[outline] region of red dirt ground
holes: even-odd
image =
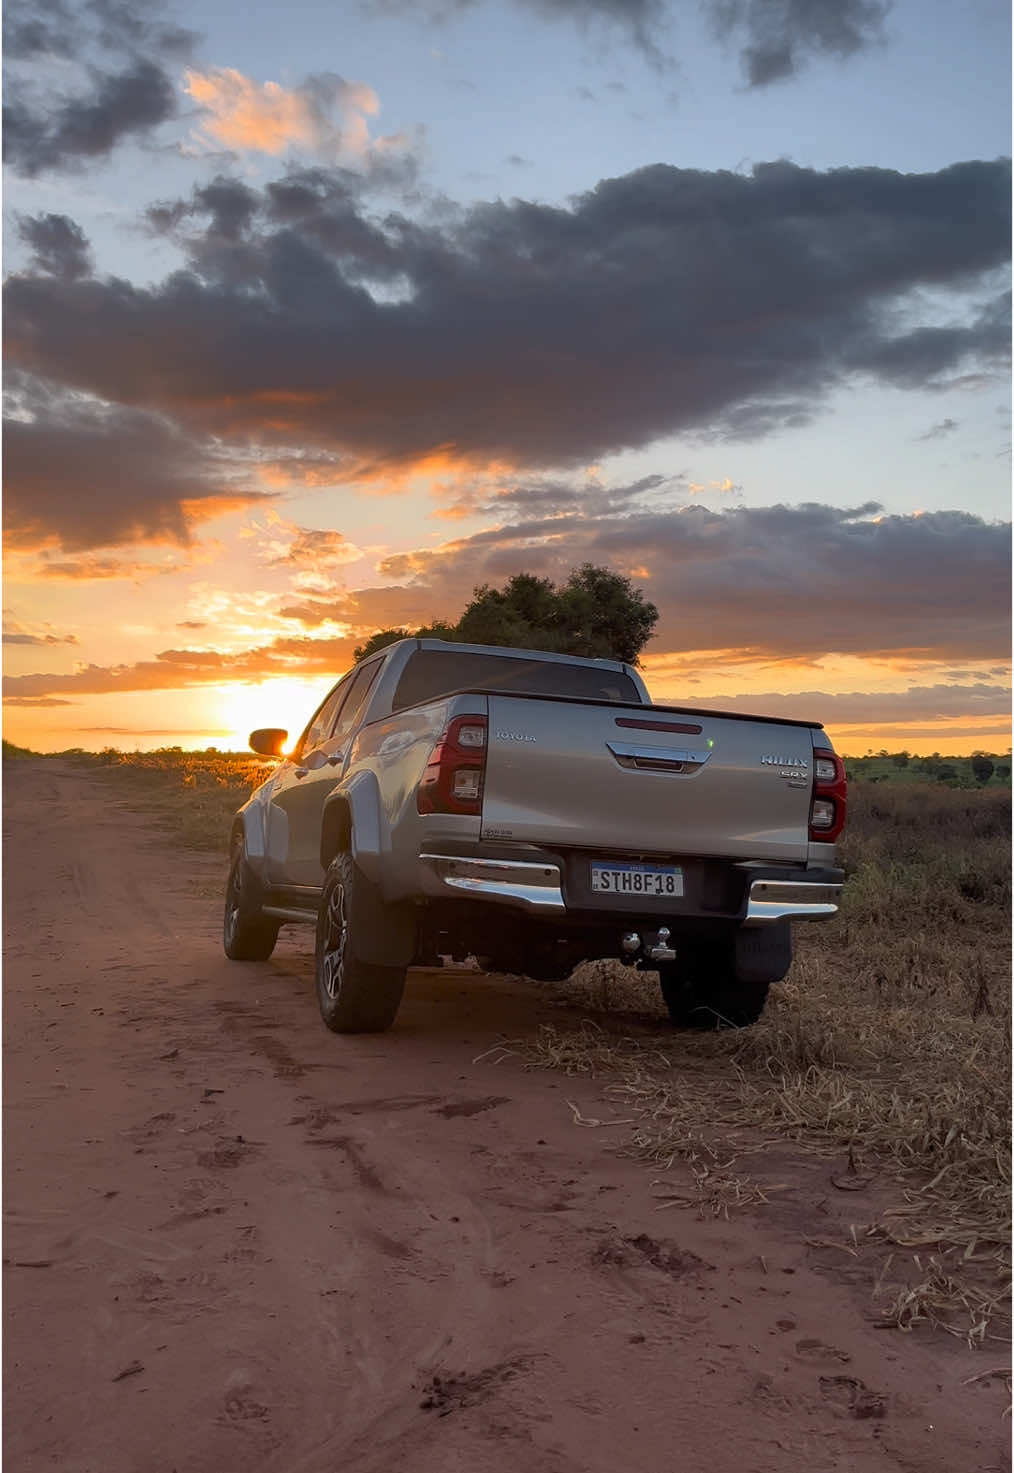
[[[476,1060],[500,1038],[530,1034],[540,1021],[576,1022],[535,987],[458,970],[413,972],[397,1027],[386,1036],[335,1038],[322,1027],[313,1001],[310,933],[291,929],[268,964],[230,964],[218,943],[222,862],[174,849],[154,826],[115,802],[102,779],[51,760],[10,764],[6,773],[5,1201],[6,1353],[5,1453],[18,1473],[57,1468],[64,1473],[389,1473],[697,1473],[952,1473],[1008,1466],[1006,1392],[998,1383],[962,1384],[1005,1357],[932,1334],[875,1329],[867,1281],[843,1254],[806,1247],[805,1236],[842,1237],[849,1218],[826,1217],[828,1165],[778,1150],[779,1205],[713,1221],[656,1206],[650,1171],[609,1151],[624,1129],[577,1129],[568,1099],[588,1118],[609,1115],[595,1082],[524,1071],[516,1060]]]

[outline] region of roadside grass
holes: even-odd
[[[718,1213],[765,1200],[765,1186],[749,1170],[771,1140],[792,1140],[801,1150],[847,1159],[842,1191],[875,1181],[891,1203],[841,1246],[854,1256],[879,1244],[870,1278],[881,1322],[907,1329],[927,1321],[977,1343],[1004,1331],[1009,1317],[1011,1148],[1010,793],[997,789],[958,792],[935,785],[853,785],[850,790],[850,826],[839,850],[849,878],[840,916],[828,924],[795,927],[796,960],[786,981],[774,987],[763,1019],[753,1029],[707,1034],[670,1031],[654,974],[633,972],[617,963],[588,963],[555,993],[586,1016],[578,1028],[543,1027],[534,1038],[504,1044],[529,1066],[595,1076],[631,1137],[619,1148],[665,1168],[679,1162],[690,1169],[691,1187],[662,1200]]]
[[[11,742],[6,739],[2,739],[2,756],[3,760],[14,760],[37,757],[39,755],[30,749],[19,746]]]
[[[259,784],[268,778],[278,763],[250,754],[217,751],[191,752],[172,747],[146,752],[125,753],[112,749],[91,753],[75,749],[54,755],[114,777],[117,789],[128,803],[152,813],[182,845],[192,848],[227,853],[233,816]]]

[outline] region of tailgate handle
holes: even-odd
[[[676,772],[695,772],[706,763],[711,755],[710,749],[679,749],[656,746],[644,746],[607,740],[606,745],[621,766],[637,770]]]

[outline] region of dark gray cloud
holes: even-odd
[[[198,37],[162,17],[159,5],[144,5],[121,0],[87,0],[76,7],[60,0],[22,0],[5,8],[4,25],[6,100],[3,111],[4,158],[13,170],[28,177],[63,170],[108,156],[122,140],[143,138],[177,113],[176,91],[170,69],[189,54]],[[75,62],[79,80],[75,89],[54,90],[54,76],[67,77],[67,62]]]
[[[161,415],[147,411],[108,405],[68,395],[48,395],[24,380],[13,388],[15,411],[6,424],[4,439],[5,465],[4,530],[9,546],[30,549],[53,543],[72,551],[142,541],[189,544],[192,524],[233,506],[260,499],[237,480],[236,469],[209,445],[198,443]]]
[[[560,477],[541,476],[526,480],[507,479],[465,488],[455,500],[433,514],[439,519],[452,521],[467,515],[481,514],[499,517],[535,517],[579,512],[589,517],[644,508],[653,503],[672,505],[674,496],[693,495],[688,477],[681,474],[670,475],[650,474],[628,484],[606,483],[591,475],[582,482]]]
[[[829,58],[843,61],[883,40],[883,26],[891,5],[877,0],[709,0],[706,7],[717,35],[739,48],[741,65],[750,87],[761,87],[792,77],[814,59]]]
[[[398,584],[303,600],[282,611],[311,627],[328,619],[396,625],[459,613],[477,583],[500,583],[521,570],[558,579],[584,560],[630,572],[660,610],[656,647],[670,652],[737,651],[737,658],[759,663],[818,659],[829,654],[863,655],[915,662],[1006,658],[1010,645],[1010,527],[959,511],[887,516],[874,502],[848,510],[815,503],[798,506],[734,507],[716,513],[696,504],[677,511],[654,509],[593,516],[579,511],[521,520],[437,547],[387,557],[380,570]]]
[[[35,270],[70,281],[89,274],[93,267],[88,239],[82,229],[67,216],[49,213],[33,217],[20,216],[18,220],[18,233],[32,251],[31,265]]]
[[[602,24],[624,34],[649,57],[658,61],[668,60],[664,48],[664,42],[670,23],[670,9],[664,0],[518,0],[524,9],[546,18],[576,21],[579,25]]]
[[[356,279],[392,281],[405,269],[396,244],[364,211],[361,197],[372,188],[397,189],[410,186],[415,177],[416,162],[410,152],[377,156],[360,170],[314,167],[292,168],[281,178],[267,183],[262,195],[234,177],[218,176],[206,185],[195,187],[188,199],[156,203],[146,210],[146,222],[153,233],[171,236],[186,253],[192,270],[204,281],[245,288],[258,280],[265,266],[263,247],[273,237],[277,254],[297,249],[299,240],[308,244],[307,262],[317,254]]]
[[[745,79],[750,87],[761,87],[793,77],[813,61],[823,59],[846,60],[882,41],[884,22],[891,8],[890,0],[701,0],[701,7],[719,41],[737,51]],[[679,53],[679,23],[689,9],[686,0],[515,0],[520,8],[548,20],[563,20],[625,38],[658,66],[668,66]],[[428,19],[447,20],[454,12],[469,9],[481,0],[383,0],[380,11],[420,14]]]
[[[523,11],[551,21],[560,20],[577,25],[583,29],[597,28],[631,42],[653,61],[663,64],[669,60],[664,49],[675,7],[664,0],[515,0]],[[376,0],[366,9],[368,14],[415,15],[427,24],[448,22],[456,14],[474,8],[482,0]]]
[[[71,5],[65,0],[14,0],[3,8],[3,43],[7,64],[49,58],[78,58],[95,46],[116,54],[129,55],[149,50],[183,59],[190,54],[198,38],[196,33],[176,25],[160,15],[160,7],[154,3],[131,3],[127,0],[85,0],[85,4]]]
[[[946,417],[941,421],[937,422],[922,434],[915,438],[919,441],[926,441],[943,438],[953,432],[958,426],[959,422],[950,417]]]
[[[25,3],[5,5],[3,19],[3,46],[6,62],[11,63],[40,56],[61,57],[73,56],[80,37],[76,11],[62,0],[25,0]]]
[[[674,434],[753,438],[812,418],[831,389],[857,379],[928,388],[961,372],[987,372],[1009,357],[1009,305],[1000,275],[1010,250],[1010,163],[966,162],[920,176],[871,167],[816,171],[781,162],[758,165],[747,175],[652,166],[602,183],[564,209],[515,199],[413,220],[394,211],[379,217],[351,195],[343,171],[301,171],[261,191],[224,179],[182,201],[161,206],[154,222],[175,232],[189,253],[189,266],[152,288],[92,278],[64,281],[19,274],[6,285],[8,362],[112,402],[170,414],[203,433],[269,437],[279,444],[344,455],[373,477],[438,449],[453,460],[547,467],[577,464]],[[927,322],[924,287],[947,289],[946,320]]]
[[[42,110],[15,96],[3,110],[4,159],[14,171],[32,178],[46,171],[65,169],[82,161],[108,156],[119,142],[129,136],[143,136],[176,114],[176,93],[169,73],[150,60],[139,60],[122,71],[95,74],[90,92],[61,101],[50,109]]]

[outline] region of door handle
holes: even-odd
[[[712,754],[710,749],[690,750],[635,745],[610,741],[604,743],[622,767],[652,771],[695,772],[707,762]]]

